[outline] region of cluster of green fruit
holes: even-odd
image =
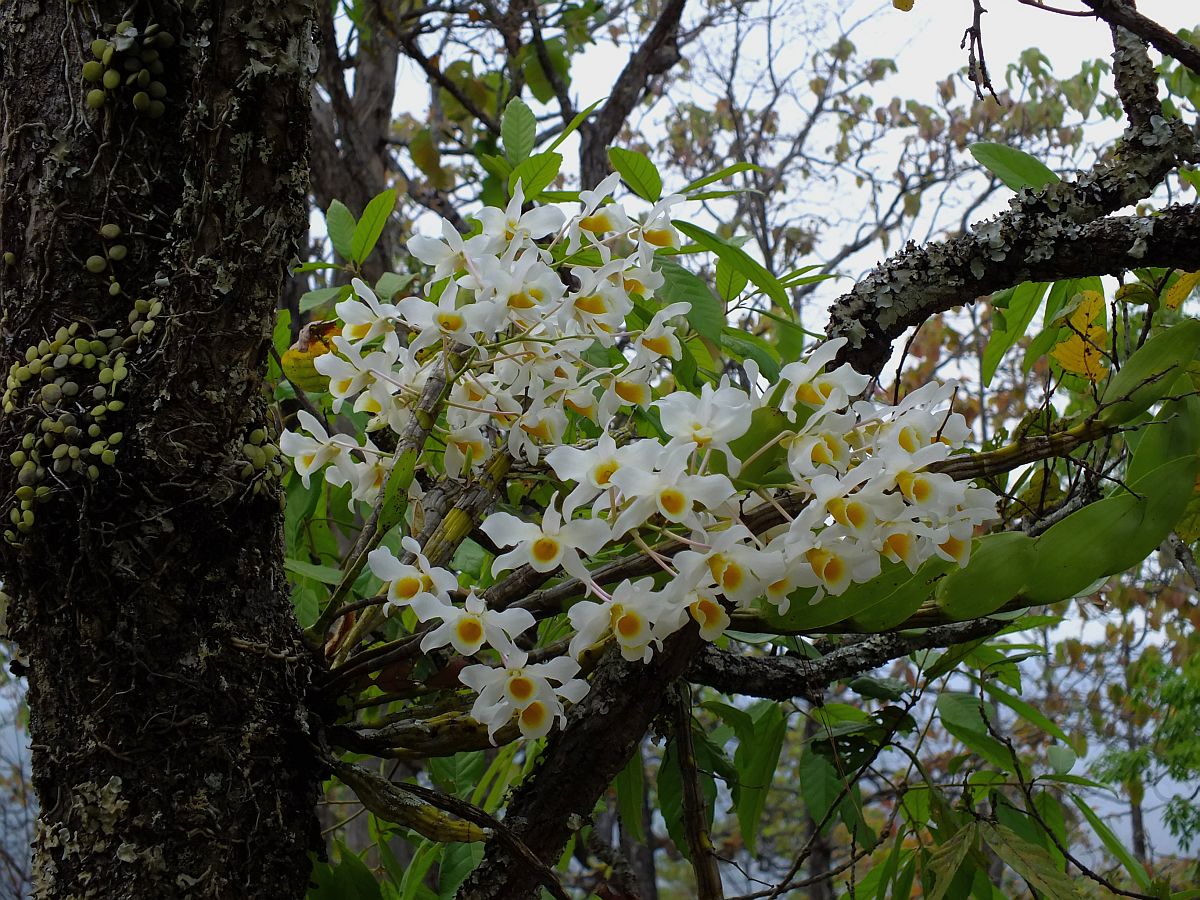
[[[108,270],[110,262],[120,262],[126,258],[129,248],[123,243],[117,242],[122,235],[122,230],[117,224],[107,223],[100,226],[99,233],[105,242],[104,254],[94,254],[88,257],[85,263],[86,269],[95,274],[100,274]],[[114,274],[110,274],[108,292],[111,297],[121,295],[122,289]]]
[[[268,439],[267,431],[261,426],[250,431],[246,442],[241,449],[244,463],[240,472],[241,479],[250,483],[252,492],[259,495],[268,489],[281,478],[284,472],[284,465],[280,458],[280,448]]]
[[[129,315],[129,333],[110,328],[97,331],[90,337],[82,336],[80,322],[59,328],[52,338],[46,338],[27,348],[23,360],[11,364],[0,406],[6,416],[25,415],[28,425],[17,447],[9,453],[8,461],[17,471],[17,486],[6,514],[12,526],[3,532],[4,540],[15,545],[34,529],[36,505],[48,499],[70,477],[84,477],[95,482],[101,475],[101,466],[114,466],[123,434],[114,424],[111,417],[125,408],[125,402],[117,396],[129,374],[126,352],[134,347],[151,331],[162,308],[161,301],[137,300]]]
[[[91,43],[91,50],[95,59],[85,63],[82,68],[82,78],[88,83],[101,85],[88,91],[85,100],[89,109],[100,110],[124,88],[127,94],[132,91],[132,105],[139,112],[151,118],[159,118],[164,114],[167,89],[159,79],[165,68],[159,52],[174,46],[175,40],[171,34],[161,30],[157,24],[150,24],[141,32],[127,19],[113,26],[111,38],[98,38]]]

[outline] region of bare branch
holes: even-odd
[[[618,77],[607,100],[593,121],[581,127],[581,186],[591,188],[600,182],[608,171],[607,150],[632,110],[644,93],[651,77],[667,71],[681,60],[677,44],[677,34],[686,0],[667,0],[647,36],[633,53]]]

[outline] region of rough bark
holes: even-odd
[[[304,696],[311,671],[290,607],[281,566],[279,499],[268,456],[272,429],[261,384],[273,314],[306,217],[308,94],[315,58],[312,5],[300,0],[205,0],[189,6],[160,0],[136,7],[129,32],[114,34],[125,5],[46,2],[1,8],[0,137],[5,164],[0,192],[0,240],[7,264],[0,270],[0,361],[9,373],[0,428],[2,453],[40,451],[38,466],[0,468],[0,512],[31,513],[14,542],[0,542],[0,574],[14,600],[9,626],[28,662],[34,781],[42,807],[34,850],[39,897],[295,897],[304,894],[309,869],[306,854],[318,841],[314,811],[319,774]],[[153,49],[166,93],[159,119],[137,112],[134,86],[110,91],[101,110],[88,109],[84,97],[97,86],[80,78],[95,38],[119,38],[111,65],[126,79],[124,60]],[[23,511],[21,488],[34,485],[45,495]],[[145,41],[151,23],[172,37]],[[120,227],[120,238],[101,237],[105,224]],[[32,374],[30,358],[52,375]]]

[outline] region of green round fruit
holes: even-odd
[[[88,258],[85,264],[88,271],[98,274],[104,271],[107,267],[107,263],[104,257],[97,255],[93,255]]]
[[[144,91],[139,91],[134,96],[132,100],[132,104],[137,111],[143,113],[147,112],[152,102],[148,93]]]
[[[103,65],[97,60],[85,62],[82,68],[82,75],[85,80],[91,82],[98,82],[102,78],[104,70]]]
[[[100,89],[92,89],[86,96],[86,104],[90,109],[97,110],[103,107],[106,100],[106,96],[104,91]]]
[[[109,223],[101,226],[100,231],[101,236],[109,240],[113,240],[117,238],[121,235],[121,230],[119,226],[113,223]]]
[[[114,90],[121,84],[121,75],[116,69],[108,69],[103,73],[102,80],[103,86],[109,90]]]
[[[152,119],[156,119],[161,117],[165,112],[165,104],[159,100],[152,100],[147,115]]]
[[[92,41],[91,46],[91,51],[97,60],[101,60],[110,46],[109,41],[99,38]]]
[[[122,244],[116,244],[108,249],[108,254],[109,258],[115,261],[120,261],[126,258],[127,252],[127,247]]]

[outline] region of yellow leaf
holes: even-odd
[[[1072,329],[1081,333],[1087,331],[1100,313],[1105,310],[1105,303],[1103,295],[1095,291],[1083,291],[1078,295],[1079,301],[1077,306],[1070,316],[1069,323]]]
[[[1176,310],[1200,283],[1200,271],[1182,274],[1168,290],[1165,299],[1166,309]]]
[[[332,338],[340,333],[340,325],[334,321],[312,322],[302,328],[297,342],[282,355],[281,362],[284,373],[293,384],[307,392],[324,392],[328,385],[328,377],[315,370],[314,362],[316,358],[333,350]]]
[[[911,11],[914,4],[914,0],[892,0],[894,7],[901,11]]]
[[[1104,351],[1108,343],[1108,333],[1103,327],[1095,326],[1085,332],[1073,331],[1069,336],[1054,347],[1050,355],[1065,371],[1082,376],[1092,381],[1098,381],[1107,376],[1108,370]]]

